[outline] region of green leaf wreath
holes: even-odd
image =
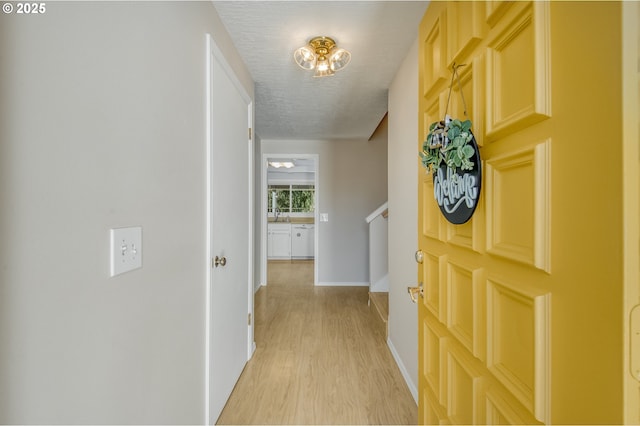
[[[429,133],[426,139],[423,143],[422,150],[419,154],[423,165],[429,174],[430,173],[437,170],[443,161],[451,169],[472,170],[475,164],[470,160],[473,156],[475,151],[471,143],[473,136],[470,130],[472,125],[471,120],[466,120],[462,122],[459,119],[449,120],[447,116],[447,120],[432,123],[429,129]]]

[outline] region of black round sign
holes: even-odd
[[[472,170],[461,170],[458,168],[450,168],[444,163],[433,173],[434,191],[434,197],[442,213],[447,220],[454,224],[464,224],[471,218],[477,206],[479,200],[481,187],[481,161],[478,146],[474,135],[468,145],[473,147],[474,153],[470,160],[473,164]]]

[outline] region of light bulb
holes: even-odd
[[[316,65],[317,70],[322,71],[327,71],[329,68],[329,64],[325,57],[323,57],[319,59]]]

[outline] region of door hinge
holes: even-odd
[[[250,327],[251,323],[251,313],[249,313],[248,316],[248,324]]]
[[[252,128],[248,128],[248,135],[250,141],[252,138]]]

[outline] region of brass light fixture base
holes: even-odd
[[[320,57],[324,57],[336,46],[336,42],[332,38],[323,36],[313,37],[309,42],[309,45],[312,46],[319,58]]]

